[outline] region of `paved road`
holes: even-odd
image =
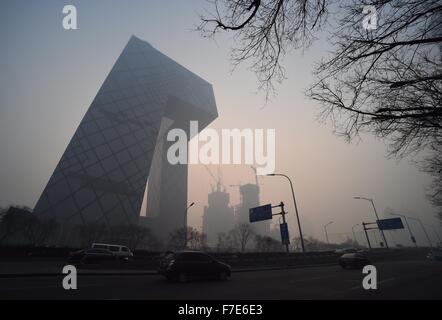
[[[148,276],[133,275],[119,276],[78,276],[78,290],[65,291],[61,285],[62,277],[6,278],[0,279],[0,299],[235,299],[395,299],[442,299],[442,263],[427,261],[397,261],[395,262],[384,262],[375,264],[378,272],[378,290],[365,291],[362,287],[362,280],[364,276],[361,270],[343,270],[337,266],[318,267],[297,269],[233,273],[231,280],[222,282],[218,281],[196,281],[188,283],[169,283],[158,275]]]

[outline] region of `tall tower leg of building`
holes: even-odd
[[[163,241],[167,241],[170,233],[187,225],[185,213],[187,202],[188,169],[186,164],[178,164],[174,165],[170,164],[167,158],[167,151],[173,142],[168,142],[165,137],[158,143],[158,154],[155,154],[156,160],[153,165],[151,174],[149,178],[147,205],[148,210],[147,215],[155,218],[155,234]]]

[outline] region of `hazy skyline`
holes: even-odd
[[[209,127],[219,130],[226,128],[276,128],[276,171],[289,175],[293,180],[305,233],[324,240],[322,225],[332,220],[336,222],[328,228],[330,233],[351,233],[351,226],[362,221],[373,221],[373,212],[368,202],[352,200],[355,195],[373,197],[380,215],[387,208],[422,218],[425,222],[439,226],[434,209],[424,197],[431,178],[421,172],[406,159],[398,163],[395,159],[386,159],[386,147],[371,136],[363,136],[363,142],[349,144],[332,134],[332,125],[319,123],[316,119],[319,109],[316,103],[307,99],[302,93],[310,83],[312,66],[331,49],[321,39],[304,53],[296,52],[288,55],[284,62],[288,77],[278,89],[278,94],[265,107],[263,96],[256,94],[256,77],[242,65],[234,73],[228,59],[232,39],[222,36],[213,41],[201,38],[193,29],[198,22],[198,14],[208,5],[206,1],[131,1],[130,7],[124,1],[21,1],[1,1],[0,36],[1,40],[0,81],[0,146],[2,153],[0,167],[0,206],[19,204],[33,207],[84,114],[122,49],[133,34],[151,43],[154,47],[210,82],[213,86],[220,116]],[[189,202],[197,203],[189,212],[190,225],[200,228],[203,209],[213,182],[204,165],[189,165]],[[293,213],[293,205],[288,182],[279,177],[261,177],[261,204],[285,201],[289,215],[288,221],[292,238],[298,234]],[[224,165],[222,169],[224,183],[231,196],[231,205],[239,204],[239,191],[230,185],[255,181],[253,171],[246,165]],[[62,29],[62,9],[67,3],[77,6],[79,30],[66,31]],[[418,225],[412,223],[419,243],[425,242]],[[209,166],[213,173],[217,175],[217,166]]]

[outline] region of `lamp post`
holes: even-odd
[[[297,205],[295,197],[293,185],[291,179],[286,175],[285,174],[273,173],[274,174],[269,174],[266,176],[280,176],[284,177],[289,181],[291,189],[293,199],[295,210],[298,226],[301,243],[302,251],[305,252],[304,240],[303,237],[301,225],[300,221],[299,216]]]
[[[375,215],[377,220],[379,220],[378,214],[376,209],[374,203],[373,199],[369,198],[361,197],[357,196],[359,197],[354,197],[354,199],[361,200],[365,200],[371,202]],[[388,244],[384,233],[383,230],[380,229],[380,231],[382,235],[386,248],[388,248]]]
[[[327,231],[327,226],[333,223],[333,221],[330,221],[330,222],[324,225],[324,229],[326,238],[327,244],[330,245]]]
[[[399,214],[395,213],[390,213],[390,215],[394,215],[398,216],[403,217],[406,223],[408,231],[409,231],[411,241],[414,243],[415,247],[417,247],[417,245],[415,237],[413,235],[410,227],[406,216],[404,215]]]
[[[428,241],[428,244],[429,242],[431,248],[433,247],[432,243],[426,230],[423,223],[422,222],[419,218],[411,217],[408,216],[409,219],[412,219],[419,222],[423,230]]]
[[[352,232],[355,244],[356,242],[357,244],[357,241],[354,229],[356,226],[359,226],[359,224],[356,224],[352,226]]]
[[[184,212],[184,250],[187,246],[187,215],[189,208],[193,206],[196,203],[192,202],[188,207],[187,206]]]

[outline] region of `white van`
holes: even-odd
[[[119,257],[126,258],[133,257],[133,254],[129,248],[125,246],[119,245],[100,243],[93,243],[91,248],[98,249],[105,249],[110,251],[114,254]]]

